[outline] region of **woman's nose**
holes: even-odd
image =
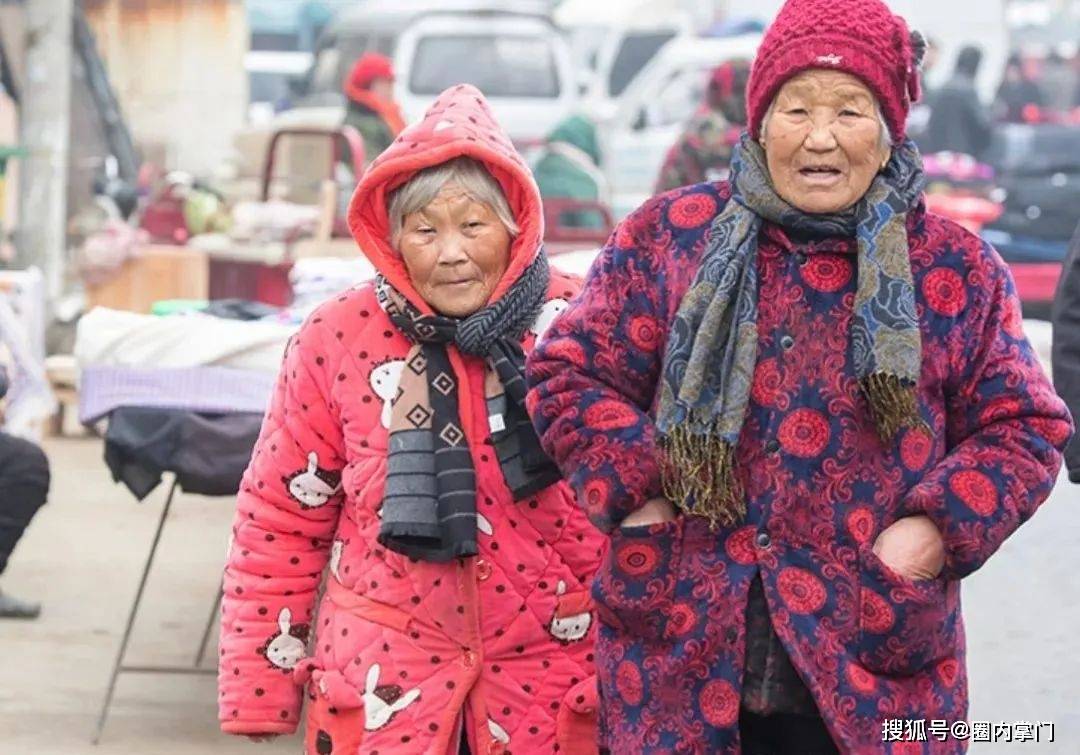
[[[823,152],[830,151],[836,148],[837,142],[834,132],[835,120],[821,118],[813,120],[811,129],[807,137],[805,144],[806,148],[812,151],[819,152]]]
[[[440,240],[438,259],[438,263],[446,265],[451,265],[458,264],[468,259],[466,240],[457,234],[451,234]]]

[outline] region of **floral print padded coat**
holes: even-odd
[[[624,516],[661,492],[653,411],[668,329],[706,248],[707,229],[731,194],[725,182],[688,187],[654,198],[620,224],[594,266],[583,290],[529,361],[530,405],[546,448],[558,462],[594,523],[611,533],[612,548],[593,585],[601,623],[596,653],[601,692],[601,744],[619,753],[737,753],[747,594],[753,577],[760,573],[774,627],[842,752],[865,753],[957,752],[962,742],[883,742],[883,721],[890,718],[965,719],[968,695],[959,580],[979,568],[1051,492],[1072,424],[1024,335],[1019,301],[1009,271],[995,250],[957,225],[919,209],[909,214],[908,233],[924,353],[917,398],[926,429],[908,429],[888,446],[878,440],[854,375],[849,332],[856,286],[855,248],[850,238],[798,244],[776,226],[764,226],[760,246],[759,350],[750,403],[737,454],[750,510],[743,525],[713,532],[697,517],[646,528],[618,528]],[[912,582],[891,571],[871,550],[876,537],[899,517],[929,515],[943,534],[948,561],[939,579]]]

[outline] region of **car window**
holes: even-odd
[[[653,57],[664,44],[675,37],[675,32],[630,33],[624,37],[614,58],[609,76],[608,90],[611,96],[618,96],[624,91],[634,77]]]
[[[419,39],[409,79],[410,92],[421,95],[434,95],[455,84],[466,83],[475,85],[490,97],[558,98],[560,86],[551,40],[545,37],[524,35],[471,35],[467,36],[429,36]]]

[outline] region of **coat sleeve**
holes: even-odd
[[[338,519],[341,499],[340,477],[344,455],[342,431],[330,405],[328,371],[319,366],[329,361],[319,325],[309,321],[289,344],[276,388],[250,463],[242,481],[224,575],[219,674],[219,715],[222,731],[235,734],[283,734],[295,731],[301,707],[301,690],[293,681],[292,668],[305,653],[317,591]]]
[[[593,265],[580,294],[554,324],[528,361],[529,409],[543,445],[577,493],[577,499],[593,523],[606,532],[616,527],[627,515],[661,493],[654,421],[649,414],[660,370],[666,321],[663,315],[664,280],[660,262],[647,233],[650,204],[620,223]]]
[[[1077,226],[1062,273],[1053,307],[1053,344],[1052,359],[1053,379],[1056,388],[1075,417],[1080,415],[1080,225]],[[1065,453],[1065,461],[1071,482],[1080,484],[1080,433],[1072,439]]]
[[[960,324],[965,334],[955,355],[946,388],[946,418],[947,454],[906,496],[903,508],[909,513],[924,513],[933,520],[943,535],[946,553],[945,579],[961,579],[978,569],[1050,494],[1061,466],[1061,451],[1073,430],[1068,412],[1054,391],[1021,327],[1020,305],[1010,272],[995,251],[984,245],[982,261],[990,267],[985,296],[975,293],[966,318]]]

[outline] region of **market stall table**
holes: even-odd
[[[124,673],[163,674],[216,674],[216,669],[202,667],[220,600],[219,589],[191,666],[126,664],[126,654],[152,566],[177,491],[208,496],[235,496],[261,427],[262,417],[273,383],[273,375],[256,371],[209,367],[166,369],[108,367],[87,367],[81,376],[80,411],[82,421],[91,423],[107,417],[109,422],[105,437],[105,459],[116,481],[123,482],[140,502],[156,489],[167,472],[173,476],[141,574],[106,689],[93,743],[99,743],[109,714],[119,676]]]

